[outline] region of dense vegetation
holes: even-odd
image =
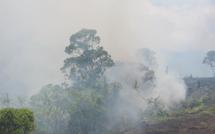
[[[27,109],[19,109],[8,108],[4,109],[1,109],[0,112],[0,134],[31,134],[33,131],[35,127],[34,124],[34,119],[33,112]]]
[[[66,47],[65,52],[71,56],[64,61],[65,65],[61,69],[70,82],[65,82],[61,85],[48,85],[42,88],[39,94],[35,95],[31,97],[31,106],[36,115],[38,129],[37,129],[36,133],[41,134],[57,134],[62,133],[67,134],[101,134],[107,132],[106,125],[108,121],[106,115],[111,97],[114,93],[114,86],[107,84],[103,75],[106,68],[110,67],[114,65],[114,63],[109,54],[102,47],[98,45],[100,42],[100,38],[96,34],[96,30],[90,30],[84,29],[71,36],[70,41],[70,45]]]
[[[104,74],[107,69],[114,66],[114,62],[108,52],[100,45],[100,38],[95,30],[84,29],[71,36],[69,46],[66,47],[65,52],[70,56],[64,61],[64,65],[61,69],[67,79],[62,85],[55,85],[51,84],[43,87],[39,93],[31,97],[30,105],[35,114],[37,128],[35,134],[57,134],[61,133],[66,134],[110,134],[119,133],[131,125],[129,120],[126,119],[125,115],[118,115],[118,109],[121,110],[118,106],[119,98],[119,90],[122,90],[122,85],[116,81],[108,82]],[[148,84],[153,83],[154,72],[146,66],[141,66],[142,70],[146,71],[147,77],[142,80]],[[161,107],[157,108],[158,104],[151,106],[151,110],[157,109],[156,113],[164,111]],[[133,89],[138,90],[139,82],[134,81]],[[153,60],[152,52],[148,50],[146,58],[147,57]],[[154,64],[150,62],[149,64]]]

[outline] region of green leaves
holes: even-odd
[[[20,109],[6,108],[8,109],[4,109],[0,110],[0,134],[30,134],[34,129],[35,128],[34,123],[34,119],[33,112],[27,109]]]
[[[61,69],[69,79],[72,84],[71,86],[48,85],[42,88],[39,94],[35,95],[31,98],[31,105],[36,117],[36,121],[38,128],[36,134],[68,134],[92,134],[102,134],[105,130],[107,122],[107,109],[110,104],[107,100],[111,98],[108,93],[109,88],[106,82],[103,74],[107,68],[113,66],[114,63],[107,51],[105,51],[103,47],[99,46],[100,41],[100,37],[95,34],[97,34],[96,30],[83,29],[78,32],[72,35],[70,39],[70,44],[66,47],[65,52],[70,56],[64,61],[64,65]]]
[[[72,109],[71,110],[70,115],[69,130],[71,133],[78,134],[87,134],[91,133],[100,134],[105,131],[106,117],[106,108],[104,102],[105,99],[104,96],[92,89],[91,89],[87,88],[89,89],[79,90],[73,90],[71,93],[73,100],[74,103],[71,106]]]
[[[66,134],[66,129],[68,124],[67,124],[69,117],[68,113],[71,106],[71,99],[68,92],[65,89],[58,85],[53,85],[49,84],[49,85],[43,87],[39,93],[38,94],[31,97],[31,107],[35,114],[37,127],[36,132],[36,134],[57,134],[61,133]]]
[[[96,30],[83,29],[71,36],[70,41],[70,45],[66,47],[65,52],[71,56],[64,61],[64,66],[60,69],[70,78],[68,79],[72,80],[75,87],[94,87],[96,86],[96,82],[103,77],[103,73],[105,72],[106,68],[110,67],[114,65],[114,63],[107,51],[104,50],[103,47],[99,46],[100,41],[100,37],[96,35]]]

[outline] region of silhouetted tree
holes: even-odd
[[[206,56],[203,61],[203,64],[206,64],[210,66],[212,71],[215,77],[215,51],[213,50],[209,51],[208,51]]]
[[[66,47],[65,52],[71,56],[64,61],[64,67],[63,65],[62,70],[68,77],[68,78],[72,80],[74,88],[75,87],[81,87],[79,86],[86,87],[95,87],[97,82],[103,75],[103,74],[107,67],[110,67],[114,65],[114,63],[107,51],[104,50],[102,46],[99,46],[100,42],[100,37],[95,34],[97,34],[96,30],[84,29],[83,29],[78,32],[74,34],[70,37],[70,42],[69,46]]]

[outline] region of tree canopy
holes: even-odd
[[[212,71],[214,74],[215,77],[215,51],[213,50],[209,51],[208,51],[206,56],[203,61],[203,64],[206,64],[210,66],[212,70]]]
[[[19,109],[7,108],[5,109],[1,109],[0,112],[0,134],[31,134],[35,127],[34,123],[34,119],[33,112],[27,109]]]
[[[107,67],[110,67],[114,65],[114,63],[107,51],[101,46],[99,46],[100,42],[100,38],[101,37],[97,36],[97,30],[83,29],[78,32],[74,34],[70,37],[70,42],[69,46],[66,47],[65,52],[71,56],[64,61],[64,65],[61,69],[69,79],[71,79],[73,83],[73,86],[80,87],[80,86],[89,87],[95,87],[98,80],[102,78],[103,74]]]

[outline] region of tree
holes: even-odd
[[[71,100],[70,102],[71,97],[65,89],[58,85],[53,85],[49,84],[49,85],[43,87],[39,93],[31,97],[30,105],[35,114],[37,127],[35,133],[38,134],[58,134],[62,133],[63,134],[67,134],[67,130],[69,115],[69,111],[72,104]]]
[[[70,45],[66,47],[65,52],[71,56],[64,61],[64,65],[61,69],[73,84],[71,87],[68,87],[70,93],[69,93],[73,101],[72,102],[70,107],[71,109],[70,113],[69,130],[70,133],[79,134],[89,134],[93,133],[96,134],[100,134],[105,132],[105,124],[107,124],[106,115],[107,104],[106,103],[109,96],[108,90],[109,86],[107,84],[105,80],[104,73],[107,68],[112,67],[114,63],[107,51],[103,47],[99,45],[100,43],[100,38],[97,34],[96,30],[83,29],[78,32],[74,34],[70,37]]]
[[[114,63],[107,51],[104,50],[103,47],[99,46],[100,42],[100,37],[96,35],[96,30],[83,29],[78,32],[72,35],[70,39],[70,45],[66,47],[65,52],[70,56],[64,61],[64,65],[61,69],[67,78],[68,76],[68,81],[64,82],[61,86],[57,85],[48,85],[42,88],[40,92],[36,95],[32,96],[30,105],[35,113],[37,127],[36,134],[57,134],[61,133],[66,134],[101,134],[106,131],[107,117],[107,110],[110,103],[111,98],[112,94],[112,87],[107,84],[104,75],[105,70],[109,67],[113,66]],[[72,86],[67,84],[68,82],[72,82]]]
[[[87,89],[83,90],[76,90],[72,91],[72,95],[74,103],[73,104],[71,107],[69,127],[69,130],[70,134],[102,134],[106,132],[106,127],[107,123],[106,114],[107,110],[105,106],[105,96],[104,96],[92,89]]]
[[[95,133],[101,134],[105,130],[106,106],[105,102],[109,94],[107,85],[103,74],[107,68],[113,66],[114,63],[107,51],[104,50],[103,47],[99,46],[100,42],[100,37],[96,35],[96,30],[83,29],[78,32],[74,34],[70,37],[70,45],[66,47],[65,52],[70,56],[64,61],[64,65],[61,69],[67,78],[68,76],[68,81],[72,83],[72,86],[68,85],[65,81],[62,86],[56,85],[48,85],[42,88],[38,94],[31,97],[31,106],[35,114],[37,127],[36,134],[57,134],[61,133],[66,134],[86,134]]]
[[[206,56],[203,61],[203,64],[206,64],[210,66],[212,71],[215,77],[215,51],[213,50],[209,51],[208,51]]]
[[[73,87],[92,87],[92,88],[96,87],[97,81],[101,79],[107,67],[110,67],[114,65],[114,63],[107,51],[104,50],[102,46],[99,46],[100,42],[100,38],[97,34],[96,30],[84,29],[83,29],[78,32],[74,34],[70,37],[70,45],[66,47],[65,52],[71,56],[64,61],[64,65],[61,69],[65,74],[73,83]]]
[[[27,109],[19,109],[8,108],[4,109],[1,109],[0,112],[0,134],[31,134],[33,131],[35,127],[34,124],[34,119],[33,112]]]

